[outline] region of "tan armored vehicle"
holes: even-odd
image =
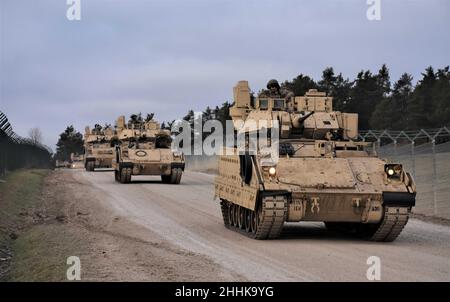
[[[57,160],[55,162],[55,168],[70,168],[71,166],[70,162],[69,161],[65,161]]]
[[[317,221],[325,222],[327,228],[348,232],[373,241],[394,241],[406,224],[412,208],[415,204],[416,187],[411,175],[404,170],[401,164],[387,162],[377,157],[370,143],[357,141],[358,133],[358,114],[336,112],[332,110],[332,98],[312,89],[302,97],[261,96],[253,99],[247,81],[240,81],[234,89],[234,103],[230,112],[238,134],[250,135],[252,131],[262,133],[263,127],[251,125],[250,121],[265,121],[270,131],[279,131],[279,141],[268,141],[269,148],[278,152],[278,158],[271,152],[263,152],[257,145],[255,153],[234,149],[235,153],[222,155],[219,160],[219,174],[215,180],[215,196],[219,197],[225,226],[256,239],[279,238],[284,222]],[[238,120],[246,121],[239,125]],[[278,124],[278,128],[271,127]]]
[[[69,167],[73,169],[81,169],[83,168],[84,160],[84,156],[83,154],[71,153],[71,155]]]
[[[110,126],[106,125],[104,128],[97,124],[92,130],[88,127],[85,128],[84,143],[85,154],[84,157],[84,165],[87,171],[93,171],[97,168],[112,168],[112,163],[114,156],[115,147],[112,142],[115,137],[114,129]]]
[[[171,134],[169,130],[161,129],[159,123],[153,120],[153,113],[144,120],[139,115],[132,115],[130,121],[126,124],[124,116],[119,117],[117,121],[117,127],[119,143],[116,147],[116,156],[113,164],[115,171],[115,180],[123,183],[127,183],[131,182],[132,175],[161,175],[161,178],[164,183],[179,184],[185,167],[184,155],[179,152],[171,151]]]

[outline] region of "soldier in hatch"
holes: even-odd
[[[130,116],[130,120],[128,122],[128,127],[129,129],[136,128],[136,125],[139,124],[142,120],[143,119],[139,116],[141,115],[133,114]]]
[[[130,117],[130,119],[128,123],[135,123],[137,120],[137,115],[136,114],[132,114]]]
[[[291,90],[290,90],[284,87],[282,88],[279,84],[277,80],[273,79],[267,83],[267,90],[263,90],[259,93],[259,97],[282,98],[288,100],[295,95],[294,94]]]
[[[151,114],[147,114],[146,122],[149,122],[153,120],[154,114],[155,113],[149,113]]]
[[[98,124],[95,124],[93,133],[97,135],[101,135],[102,130],[102,126]]]

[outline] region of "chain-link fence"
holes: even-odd
[[[29,139],[23,138],[14,133],[12,128],[5,114],[0,111],[0,177],[2,177],[9,171],[21,168],[47,168],[51,167],[51,161],[52,151],[47,147],[41,144],[34,143]]]
[[[378,151],[379,155],[392,161],[402,163],[407,170],[411,172],[415,179],[417,186],[417,204],[415,208],[416,213],[450,219],[450,130],[446,127],[438,129],[432,129],[413,131],[370,131],[360,132],[361,139],[374,141],[378,147]]]

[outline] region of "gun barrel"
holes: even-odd
[[[305,120],[310,117],[310,116],[314,114],[314,111],[313,111],[303,116],[299,116],[295,118],[294,117],[293,123],[293,127],[296,128],[300,128]]]

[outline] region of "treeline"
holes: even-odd
[[[373,129],[378,130],[411,130],[437,128],[450,125],[450,75],[449,66],[436,70],[430,66],[421,74],[421,78],[415,84],[412,75],[404,72],[396,82],[391,82],[389,70],[386,65],[382,65],[378,72],[374,73],[369,70],[363,70],[358,73],[355,79],[344,78],[342,73],[336,73],[332,67],[328,67],[322,73],[321,79],[316,81],[309,76],[301,74],[289,81],[284,81],[281,85],[293,91],[296,96],[302,96],[310,89],[315,88],[326,93],[334,98],[333,105],[335,110],[345,112],[359,113],[359,126],[361,130]],[[81,154],[83,150],[83,135],[75,130],[73,126],[69,126],[60,136],[57,145],[55,159],[68,160],[71,153]],[[225,101],[219,106],[209,107],[202,111],[202,116],[196,115],[194,110],[189,110],[183,118],[191,124],[191,129],[194,129],[194,124],[203,123],[212,119],[218,119],[224,126],[226,121],[231,119],[228,112],[233,102]],[[175,121],[162,123],[162,128],[170,129]],[[199,135],[192,130],[192,137]],[[202,133],[204,139],[209,133]]]
[[[359,126],[361,130],[375,129],[402,130],[414,130],[424,128],[437,128],[450,125],[450,79],[449,66],[436,70],[430,66],[422,74],[420,79],[413,85],[413,76],[407,73],[402,74],[398,80],[392,83],[387,65],[382,65],[378,72],[374,73],[369,70],[361,70],[353,81],[343,77],[342,73],[336,74],[332,67],[326,68],[322,73],[321,79],[317,81],[306,75],[301,74],[289,81],[285,81],[281,85],[293,91],[296,96],[303,96],[310,88],[315,88],[326,93],[334,98],[334,109],[339,111],[357,113],[359,114]],[[203,121],[214,118],[223,121],[230,119],[229,114],[230,102],[223,102],[223,104],[214,108],[208,107],[203,111]],[[189,121],[193,124],[199,120],[194,115],[194,111],[190,110],[183,119]],[[165,127],[172,124],[164,123]]]

